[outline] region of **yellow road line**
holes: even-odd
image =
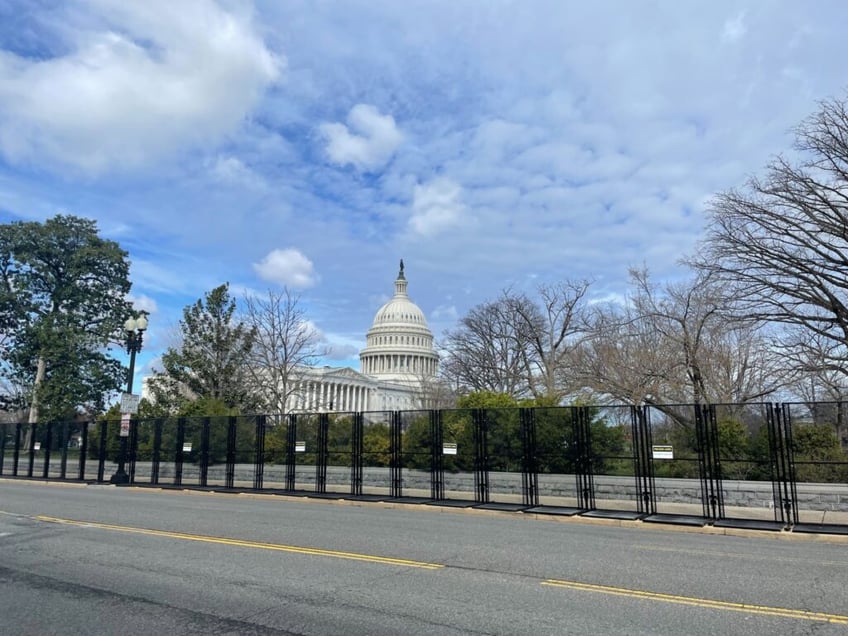
[[[550,579],[542,582],[542,585],[567,588],[578,590],[679,604],[705,608],[716,609],[788,618],[816,621],[837,624],[848,624],[848,615],[832,614],[785,608],[764,606],[744,603],[736,603],[659,593],[563,580]]]
[[[357,553],[251,541],[229,538],[190,534],[143,528],[57,518],[46,516],[35,516],[34,519],[44,522],[86,527],[184,540],[227,545],[239,547],[252,548],[345,559],[433,570],[443,568],[445,565],[410,560]]]

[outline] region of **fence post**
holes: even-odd
[[[656,514],[656,491],[651,450],[652,438],[648,406],[638,405],[631,406],[636,481],[638,504],[638,511],[643,514],[648,515]]]
[[[489,496],[488,451],[488,429],[486,413],[484,409],[477,408],[472,410],[472,417],[475,448],[474,458],[476,503],[489,503]]]
[[[13,455],[13,475],[16,476],[18,475],[19,463],[20,449],[22,433],[22,424],[20,423],[16,423],[15,434],[15,441]]]
[[[262,490],[264,482],[264,464],[265,454],[264,450],[265,440],[265,415],[256,416],[255,429],[255,447],[254,470],[254,477],[253,488],[256,490]]]
[[[108,422],[104,420],[100,422],[100,430],[98,452],[98,463],[97,482],[101,484],[104,480],[105,465],[106,457],[107,432]]]
[[[159,481],[159,477],[161,457],[161,447],[162,439],[163,419],[157,417],[154,421],[154,429],[153,446],[151,462],[151,484],[158,485]]]
[[[352,422],[351,457],[351,495],[358,496],[363,494],[363,465],[364,461],[363,454],[364,418],[362,412],[357,412],[353,414]]]
[[[402,451],[401,447],[402,443],[402,413],[399,411],[393,411],[390,421],[390,471],[391,481],[390,496],[397,498],[402,497]]]
[[[234,488],[236,455],[237,433],[237,424],[238,420],[237,416],[232,415],[228,417],[227,437],[226,466],[225,481],[225,487],[230,489]]]
[[[30,437],[29,441],[28,466],[27,477],[33,477],[34,467],[36,438],[37,436],[37,424],[33,423],[30,428]]]
[[[182,474],[183,470],[185,431],[185,417],[179,417],[177,420],[176,445],[174,450],[175,454],[174,469],[174,485],[178,486],[182,484]]]
[[[522,444],[522,497],[524,506],[539,506],[538,482],[538,464],[536,438],[535,413],[535,408],[520,408],[519,413],[520,432]]]
[[[296,487],[296,453],[297,431],[297,421],[298,417],[295,413],[288,414],[288,424],[286,442],[286,484],[285,489],[289,491],[294,491]]]
[[[443,440],[442,410],[430,410],[430,436],[431,464],[430,468],[431,478],[431,499],[438,501],[445,498],[444,481]]]
[[[201,426],[201,438],[200,461],[200,487],[206,487],[208,482],[209,449],[210,443],[210,417],[207,416],[202,419]]]
[[[315,492],[322,494],[326,492],[326,481],[328,458],[328,447],[329,417],[327,413],[320,413],[318,420],[318,451],[316,461],[316,469]]]
[[[61,448],[60,471],[60,479],[66,479],[67,467],[67,459],[69,438],[68,423],[65,419],[62,424],[60,439],[61,439]]]

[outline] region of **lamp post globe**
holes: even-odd
[[[141,312],[140,316],[127,318],[124,324],[125,338],[125,345],[130,357],[127,379],[127,385],[126,392],[131,395],[134,375],[135,357],[142,347],[143,335],[148,326],[148,321],[145,314]],[[118,468],[110,479],[110,483],[117,485],[125,485],[130,483],[130,476],[126,471],[127,443],[129,432],[130,414],[122,414],[122,420],[120,434],[120,447]]]

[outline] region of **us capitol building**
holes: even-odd
[[[360,351],[360,372],[349,368],[327,367],[313,367],[301,370],[298,385],[286,404],[289,412],[304,412],[409,410],[423,408],[424,388],[436,375],[438,368],[438,356],[434,348],[434,339],[422,311],[408,296],[403,260],[401,260],[393,297],[378,310],[366,337],[366,347]]]

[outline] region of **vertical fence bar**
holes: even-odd
[[[177,423],[176,439],[174,453],[174,485],[179,487],[182,483],[183,466],[184,456],[185,428],[185,417],[178,417]]]
[[[539,506],[538,480],[538,463],[536,439],[535,408],[522,408],[519,412],[519,418],[522,447],[522,498],[524,506]]]
[[[36,438],[37,436],[37,424],[34,423],[30,425],[30,436],[28,454],[28,464],[27,477],[33,477],[34,467]]]
[[[51,450],[53,435],[52,437],[53,429],[53,422],[48,421],[46,425],[46,434],[43,452],[43,457],[42,478],[47,479],[49,476],[49,466],[51,455]]]
[[[719,443],[716,410],[714,405],[707,405],[695,404],[695,426],[702,496],[702,508],[704,518],[716,521],[725,517]]]
[[[652,436],[650,422],[650,413],[647,407],[643,406],[631,406],[633,429],[633,439],[635,454],[637,495],[639,512],[648,515],[656,514],[656,492],[652,456]]]
[[[431,479],[431,499],[438,501],[445,499],[444,469],[443,452],[443,433],[442,410],[431,410],[429,414],[430,423]]]
[[[68,427],[68,422],[63,420],[62,424],[60,437],[61,441],[60,473],[60,479],[66,479],[67,469],[67,459],[69,438]]]
[[[140,424],[139,420],[136,416],[131,416],[129,434],[127,442],[127,472],[130,484],[135,484],[136,464],[138,453],[138,431]]]
[[[320,413],[318,423],[318,450],[316,462],[315,492],[321,494],[326,493],[326,482],[328,458],[328,447],[329,417],[327,413]]]
[[[785,484],[784,491],[786,495],[784,502],[784,506],[788,519],[788,523],[795,526],[799,521],[797,487],[797,474],[794,453],[793,432],[790,409],[788,404],[781,405],[782,420],[784,429],[785,447],[785,469],[784,478]]]
[[[399,410],[391,413],[390,426],[390,473],[391,477],[390,496],[396,498],[402,497],[402,450],[401,446],[402,428],[402,414]]]
[[[20,423],[16,423],[15,432],[15,441],[13,455],[13,475],[18,476],[20,452],[20,448],[22,439],[22,424]]]
[[[781,424],[781,413],[779,405],[769,403],[766,407],[770,455],[770,475],[772,483],[774,514],[775,521],[786,525],[790,525],[790,518],[785,507],[785,503],[790,503],[790,497],[786,491],[786,486],[784,474],[785,468],[785,440],[783,428]]]
[[[363,494],[364,446],[363,447],[364,425],[364,418],[361,412],[353,413],[352,422],[351,459],[351,495],[358,496]]]
[[[298,418],[296,414],[288,414],[288,423],[286,443],[286,460],[285,489],[288,491],[294,491],[296,486],[296,452],[297,430],[297,420]]]
[[[208,483],[209,451],[210,441],[210,417],[202,417],[201,428],[200,470],[200,487],[206,487]]]
[[[158,485],[159,483],[159,478],[161,458],[161,450],[163,426],[163,418],[157,418],[154,420],[153,445],[151,461],[151,484]]]
[[[80,439],[80,444],[78,468],[78,479],[81,481],[85,480],[85,472],[87,455],[88,451],[89,431],[90,422],[87,421],[82,424]]]
[[[473,409],[472,414],[475,448],[474,458],[475,476],[475,499],[477,503],[489,503],[489,490],[488,451],[488,429],[486,413],[484,409]]]
[[[591,430],[591,415],[588,407],[584,406],[571,407],[570,419],[574,438],[577,448],[575,454],[575,473],[578,508],[588,511],[596,509],[594,490],[594,470],[592,453]]]
[[[231,489],[235,487],[235,472],[236,456],[237,434],[237,427],[238,417],[232,415],[228,417],[227,432],[226,467],[225,476],[225,487]]]
[[[254,473],[253,488],[256,490],[262,490],[264,482],[264,464],[265,454],[264,450],[265,442],[265,415],[256,416],[255,427],[255,444]]]
[[[775,405],[771,404],[765,405],[769,446],[769,472],[772,488],[774,516],[775,521],[779,523],[788,523],[784,516],[783,505],[783,497],[778,470],[778,466],[780,459],[782,445],[778,431],[776,410]]]
[[[104,481],[106,455],[107,435],[107,429],[108,425],[107,421],[104,420],[100,422],[98,453],[98,461],[97,482],[100,483]]]
[[[775,404],[768,406],[769,420],[769,434],[771,454],[772,480],[773,496],[775,512],[775,521],[790,526],[797,522],[797,502],[794,465],[791,444],[791,430],[788,422],[785,405]]]

